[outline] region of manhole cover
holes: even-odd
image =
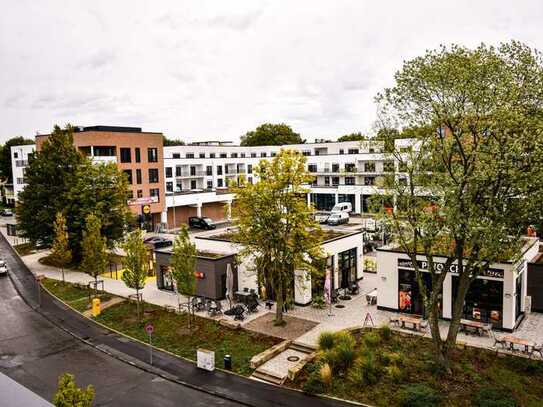
[[[341,304],[338,304],[334,306],[337,308],[345,308],[345,305]]]
[[[300,360],[300,357],[296,356],[291,356],[287,357],[287,359],[289,362],[296,362]]]

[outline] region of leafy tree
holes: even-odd
[[[166,146],[174,146],[185,145],[185,142],[179,139],[169,139],[165,136],[163,136],[163,145]]]
[[[249,256],[254,260],[260,281],[272,287],[276,297],[277,307],[275,324],[283,325],[283,303],[292,301],[292,291],[295,270],[302,269],[316,271],[311,259],[321,258],[319,243],[322,236],[320,228],[312,216],[313,210],[307,206],[306,198],[307,190],[305,186],[313,179],[305,167],[306,158],[300,152],[283,150],[271,161],[262,161],[254,171],[259,178],[258,182],[254,184],[246,183],[244,179],[239,187],[234,187],[236,198],[233,213],[238,229],[236,240],[245,246],[240,255]]]
[[[16,212],[18,228],[22,236],[34,244],[38,242],[49,246],[52,242],[54,237],[53,225],[57,213],[63,211],[67,204],[67,195],[71,187],[76,171],[84,159],[73,146],[72,127],[68,125],[64,130],[56,126],[47,141],[45,141],[40,152],[36,152],[33,158],[29,159],[29,165],[26,170],[25,176],[27,183],[23,191],[19,194]]]
[[[101,222],[99,217],[91,213],[85,217],[85,229],[83,233],[82,251],[83,255],[80,267],[82,271],[94,277],[95,281],[95,290],[97,290],[98,284],[98,276],[106,272],[108,261],[108,256],[106,238],[101,235]]]
[[[495,48],[482,45],[473,50],[458,46],[443,47],[407,62],[396,75],[396,85],[379,95],[381,125],[387,129],[396,124],[404,128],[431,128],[428,132],[417,131],[413,149],[391,152],[399,164],[400,174],[386,178],[385,186],[397,202],[396,210],[384,214],[387,225],[397,243],[411,258],[429,323],[437,359],[447,370],[450,351],[454,348],[467,291],[474,280],[488,269],[491,263],[516,258],[529,210],[541,215],[543,209],[530,203],[537,202],[543,191],[543,66],[541,54],[517,42],[512,42]],[[445,341],[441,337],[438,324],[439,304],[445,279],[452,263],[457,263],[458,288],[453,298],[452,315]],[[417,253],[428,258],[428,270],[423,273],[416,260]],[[433,257],[438,254],[448,258],[443,268],[437,266]],[[423,279],[425,273],[430,276],[430,285],[426,286]]]
[[[57,391],[54,397],[53,402],[54,406],[59,407],[91,407],[95,396],[95,391],[92,385],[90,385],[85,389],[78,388],[76,384],[74,374],[66,373],[59,377]]]
[[[122,279],[128,287],[136,290],[137,302],[137,310],[138,318],[141,318],[140,311],[140,291],[144,288],[150,267],[150,262],[148,249],[143,241],[143,233],[139,228],[134,231],[129,233],[123,246],[123,248],[126,253],[123,263],[123,267]]]
[[[196,246],[190,240],[187,227],[183,225],[174,242],[172,250],[172,254],[170,263],[171,273],[173,278],[176,283],[176,293],[186,295],[188,299],[187,307],[189,315],[189,328],[191,324],[191,300],[195,293],[196,287],[196,279],[195,275],[196,257],[197,253]]]
[[[353,133],[344,135],[338,138],[337,140],[338,142],[355,141],[363,141],[367,140],[367,137],[363,135],[359,132],[355,133]]]
[[[33,140],[22,138],[24,137],[14,137],[6,141],[6,142],[0,149],[0,177],[4,177],[10,184],[13,180],[12,169],[11,148],[12,146],[25,145],[29,145],[34,144]]]
[[[65,281],[64,271],[64,267],[71,262],[72,258],[72,254],[68,242],[68,234],[66,226],[66,221],[62,213],[58,211],[54,225],[55,237],[52,247],[51,257],[54,263],[61,269],[62,277],[62,281]]]
[[[277,124],[265,123],[256,128],[255,130],[247,132],[242,138],[241,136],[240,145],[245,146],[279,145],[298,144],[304,143],[305,141],[301,139],[300,134],[293,131],[291,127],[283,123],[281,124]]]

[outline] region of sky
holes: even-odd
[[[152,1],[0,0],[0,143],[14,136],[32,137],[37,133],[48,133],[55,124],[136,126],[146,131],[162,131],[167,137],[187,141],[220,140],[238,142],[240,136],[266,122],[287,123],[308,142],[318,138],[333,139],[351,132],[373,133],[376,116],[375,94],[394,83],[394,73],[401,68],[402,63],[442,44],[455,43],[475,48],[479,43],[496,44],[514,39],[543,51],[543,0],[404,1],[234,0]]]

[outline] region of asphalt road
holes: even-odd
[[[58,376],[66,372],[75,374],[78,385],[83,386],[91,383],[96,389],[96,405],[111,406],[239,406],[239,404],[192,389],[164,379],[111,357],[76,339],[71,335],[61,330],[27,305],[17,293],[9,278],[0,278],[0,371],[23,385],[47,400],[51,400],[56,389]],[[2,399],[0,394],[0,406],[2,406]]]

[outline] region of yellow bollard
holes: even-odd
[[[266,292],[266,288],[267,287],[263,286],[261,288],[261,298],[263,299],[267,299],[266,294],[267,294]]]
[[[93,317],[96,317],[100,315],[101,311],[101,300],[98,298],[94,298],[92,301],[92,313]]]

